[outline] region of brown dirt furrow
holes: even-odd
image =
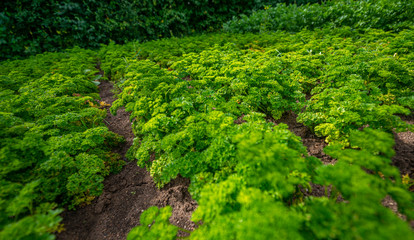
[[[392,159],[392,164],[398,167],[402,175],[408,174],[411,178],[414,178],[414,133],[407,131],[408,132],[394,133],[395,140],[395,144],[396,143],[394,147],[396,154]]]
[[[104,183],[104,190],[102,195],[94,200],[90,205],[80,208],[75,211],[66,211],[62,214],[65,231],[57,235],[57,239],[63,240],[114,239],[126,239],[127,234],[131,229],[139,224],[140,214],[146,209],[151,206],[163,207],[169,204],[173,209],[173,214],[169,222],[175,225],[188,230],[194,229],[195,225],[190,220],[191,215],[197,206],[196,202],[192,199],[187,189],[189,185],[190,181],[179,176],[162,189],[157,188],[150,175],[144,168],[139,168],[134,161],[127,163],[120,173],[108,176]],[[107,106],[108,113],[105,122],[110,130],[125,137],[127,142],[114,151],[120,154],[125,158],[125,154],[133,142],[134,137],[131,126],[128,113],[123,109],[119,109],[116,116],[111,115]],[[112,104],[114,100],[114,96],[112,92],[113,87],[110,82],[104,81],[99,85],[101,98],[105,103]],[[185,235],[181,231],[178,235]]]
[[[392,160],[393,165],[399,168],[402,175],[409,174],[410,178],[414,178],[414,133],[409,131],[405,131],[407,132],[394,133],[395,143],[394,149],[396,153]],[[414,115],[413,113],[409,116],[400,116],[402,120],[403,120],[409,124],[414,124]],[[414,191],[414,189],[410,190]]]
[[[310,155],[318,158],[325,164],[333,164],[337,161],[330,156],[325,154],[323,150],[327,145],[324,138],[318,137],[313,133],[312,133],[310,129],[302,124],[296,121],[297,116],[294,112],[290,111],[284,113],[280,119],[276,121],[272,118],[268,116],[268,121],[272,122],[277,125],[277,124],[284,123],[288,125],[288,129],[296,135],[302,138],[303,145],[307,147],[308,153]]]

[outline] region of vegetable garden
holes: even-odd
[[[161,189],[177,178],[190,179],[189,192],[198,205],[190,219],[197,226],[189,231],[169,222],[173,208],[152,206],[140,215],[140,219],[129,233],[127,239],[173,239],[177,238],[209,239],[413,239],[414,201],[413,197],[414,159],[413,115],[414,97],[414,30],[409,10],[404,12],[399,7],[414,8],[413,2],[372,1],[334,1],[319,5],[277,5],[225,23],[223,31],[179,38],[174,37],[146,42],[102,45],[99,49],[87,50],[76,47],[59,52],[41,54],[21,60],[8,60],[0,63],[0,164],[0,239],[51,239],[64,228],[60,215],[64,208],[71,210],[90,204],[103,192],[105,176],[121,171],[124,162],[121,155],[113,152],[126,140],[107,129],[104,122],[109,106],[98,94],[103,82],[109,80],[115,85],[117,100],[111,104],[110,111],[114,116],[121,107],[129,113],[135,138],[125,157],[148,170],[157,187]],[[292,121],[321,142],[326,159],[312,153],[303,136],[292,130]],[[395,140],[400,132],[408,136],[404,141],[411,149],[406,152],[407,159],[395,157]],[[389,198],[396,208],[385,207],[384,200]],[[361,14],[343,15],[355,8]],[[287,19],[307,19],[289,24]],[[346,16],[342,20],[334,19],[335,14]],[[386,2],[391,4],[387,11],[383,6]],[[390,14],[394,17],[380,18]]]

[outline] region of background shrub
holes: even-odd
[[[261,9],[266,5],[273,5],[280,2],[293,3],[316,2],[316,0],[301,0],[297,1],[287,0],[205,0],[120,0],[116,1],[108,0],[104,1],[98,0],[5,0],[0,3],[0,60],[20,56],[26,56],[48,51],[55,51],[77,45],[81,47],[97,47],[103,43],[107,43],[112,40],[118,43],[124,43],[130,40],[137,40],[141,41],[158,39],[163,37],[180,36],[198,32],[214,31],[221,28],[223,23],[240,14],[251,14],[253,10]]]
[[[414,12],[414,1],[378,0],[362,0],[358,1],[350,0],[337,0],[335,1],[325,1],[321,4],[303,5],[294,5],[278,4],[273,7],[266,7],[265,9],[254,12],[250,15],[242,15],[224,24],[224,31],[232,33],[240,33],[251,32],[258,33],[281,30],[293,32],[297,32],[305,28],[309,30],[326,27],[335,28],[348,26],[354,29],[365,30],[374,28],[398,32],[413,26]]]

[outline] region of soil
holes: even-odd
[[[239,125],[243,123],[247,122],[247,121],[243,119],[245,115],[243,114],[235,120],[234,123],[235,124]]]
[[[408,174],[413,180],[414,176],[414,133],[409,131],[405,131],[407,132],[394,133],[395,143],[394,149],[396,153],[392,160],[393,165],[399,168],[402,175]],[[400,116],[402,120],[410,124],[414,124],[414,115],[413,113],[409,116]],[[414,191],[414,189],[410,190]]]
[[[179,176],[162,189],[158,189],[146,169],[138,167],[135,162],[127,162],[123,169],[120,173],[109,176],[104,182],[104,187],[103,194],[94,200],[91,204],[73,211],[66,211],[62,213],[64,228],[66,230],[57,235],[57,239],[63,240],[112,239],[126,239],[127,234],[131,229],[139,224],[140,214],[145,210],[151,206],[163,207],[169,205],[173,208],[173,212],[170,222],[179,227],[188,230],[194,230],[195,224],[190,221],[191,215],[197,206],[196,202],[192,199],[187,189],[189,185],[190,181]],[[134,138],[128,113],[123,108],[118,110],[116,116],[109,114],[109,107],[106,107],[108,112],[105,122],[110,130],[125,137],[126,141],[123,145],[113,151],[122,155],[126,161],[125,154],[133,142]],[[104,81],[99,85],[101,100],[108,104],[112,104],[114,100],[114,96],[112,92],[113,86],[110,82]],[[184,236],[187,234],[180,231],[177,236]]]
[[[414,132],[408,132],[396,133],[394,134],[396,143],[394,148],[397,154],[392,158],[392,164],[400,169],[401,174],[405,175],[408,174],[410,178],[414,178]]]
[[[308,153],[310,155],[318,158],[325,164],[333,164],[337,161],[331,157],[323,152],[323,148],[327,146],[324,138],[318,137],[307,127],[300,123],[296,122],[297,114],[291,111],[287,111],[289,112],[285,112],[279,120],[275,120],[271,117],[267,117],[268,121],[278,124],[283,123],[288,125],[288,129],[296,135],[302,138],[303,145],[307,147]]]

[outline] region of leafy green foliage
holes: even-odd
[[[303,239],[299,231],[304,218],[299,214],[285,206],[279,202],[275,202],[270,196],[255,188],[246,188],[239,178],[235,177],[230,177],[229,179],[214,186],[214,189],[206,187],[203,193],[206,196],[199,201],[200,207],[193,213],[193,221],[203,220],[203,224],[191,234],[191,238],[196,239],[212,239],[216,238],[229,239],[233,238],[240,239],[264,239],[275,238],[275,231],[277,231],[277,238],[284,239]]]
[[[132,81],[138,90],[146,89],[143,94],[154,90],[146,88],[160,81],[150,79],[160,76],[168,75],[168,87],[163,90],[169,93],[174,88],[174,102],[183,101],[187,103],[187,110],[197,109],[193,99],[204,104],[204,111],[214,109],[239,116],[250,111],[260,111],[277,119],[287,110],[302,111],[297,119],[313,130],[320,136],[325,136],[328,142],[340,142],[347,147],[350,131],[366,126],[391,130],[404,131],[410,127],[393,114],[408,114],[414,98],[412,91],[412,56],[408,42],[413,42],[411,29],[395,34],[374,30],[361,34],[348,28],[344,28],[333,31],[326,29],[311,32],[305,31],[292,35],[277,33],[266,35],[238,35],[234,38],[228,35],[207,35],[202,42],[199,37],[184,38],[176,41],[171,39],[139,45],[130,45],[119,48],[115,45],[106,46],[100,55],[109,57],[101,64],[106,68],[117,69],[112,73],[122,89]],[[141,74],[133,77],[136,71],[142,72],[136,61],[146,57],[171,71],[159,70],[154,64],[152,76],[139,81]],[[160,99],[154,102],[154,95],[151,100],[155,105],[145,103],[150,100],[142,98],[135,107],[141,114],[172,99]],[[132,89],[128,88],[122,104],[135,100],[131,99]],[[172,55],[165,54],[169,48],[181,49]],[[311,97],[309,101],[304,101],[304,93]],[[133,110],[132,103],[128,103],[128,111]],[[235,44],[223,44],[224,39]],[[201,43],[196,47],[189,42]],[[145,121],[149,120],[150,115],[146,114]],[[139,49],[139,54],[134,54],[135,49]],[[154,110],[164,112],[165,109]]]
[[[121,106],[130,112],[136,138],[127,155],[149,171],[160,188],[179,175],[191,179],[190,192],[199,205],[191,219],[199,225],[189,236],[195,239],[371,239],[414,238],[408,222],[414,218],[413,194],[409,191],[407,181],[391,163],[394,152],[391,131],[413,130],[412,126],[401,120],[398,114],[413,114],[413,56],[412,1],[351,1],[339,0],[316,5],[296,6],[277,5],[228,23],[225,28],[231,32],[281,30],[300,31],[294,34],[279,32],[268,34],[210,34],[178,39],[174,38],[144,43],[132,42],[123,46],[110,43],[98,52],[100,66],[121,90],[111,109],[113,115]],[[75,49],[60,53],[50,53],[20,61],[8,61],[0,64],[0,136],[2,140],[0,144],[0,237],[48,239],[58,227],[60,206],[67,204],[71,207],[89,202],[102,191],[103,178],[120,167],[119,156],[109,153],[110,147],[123,140],[101,125],[106,113],[96,105],[95,73],[93,64],[95,52]],[[169,223],[171,208],[151,207],[141,215],[141,224],[130,232],[127,239],[174,239],[179,229]],[[293,134],[285,124],[277,124],[277,120],[287,111],[297,112],[299,121],[330,143],[323,151],[337,160],[336,165],[324,165],[316,158],[309,155],[300,138]],[[155,20],[157,27],[149,35],[161,33],[174,21],[178,33],[188,27],[174,2],[162,9],[167,11],[174,20],[147,17],[146,30],[151,29]],[[404,216],[404,220],[380,203],[389,195],[398,205],[398,213]],[[326,189],[325,196],[308,196],[312,189],[312,182]],[[144,1],[143,5],[152,7],[159,6],[157,1]],[[199,27],[216,26],[208,18]],[[206,12],[194,11],[197,16],[203,18]],[[199,7],[209,1],[197,1]],[[115,8],[127,2],[110,5]],[[378,28],[394,31],[388,32],[371,28]]]
[[[280,32],[267,35],[245,34],[239,41],[223,33],[222,39],[229,39],[230,44],[214,43],[218,35],[207,35],[198,49],[190,45],[170,55],[164,53],[168,48],[193,41],[198,41],[198,37],[159,41],[149,44],[121,46],[111,45],[104,47],[101,54],[111,56],[103,60],[102,65],[117,70],[111,74],[122,91],[110,110],[114,113],[123,105],[130,113],[136,140],[130,151],[131,158],[136,158],[139,165],[147,168],[160,188],[179,175],[191,179],[190,192],[199,205],[191,219],[200,226],[189,235],[195,239],[268,239],[274,237],[276,230],[282,239],[326,239],[351,238],[388,239],[394,236],[413,236],[408,224],[380,203],[388,195],[397,202],[399,212],[412,220],[412,195],[397,169],[391,166],[393,139],[389,133],[393,130],[404,131],[413,127],[393,114],[410,114],[411,107],[406,100],[412,97],[412,68],[410,46],[403,43],[411,40],[412,29],[393,34],[376,29],[361,33],[348,27],[334,30],[324,29],[313,31],[302,31],[293,35]],[[290,132],[285,124],[273,124],[285,111],[296,111],[304,124],[331,143],[324,151],[339,161],[333,166],[323,165],[318,158],[309,156],[299,137]],[[135,230],[137,235],[160,236],[164,231],[145,226],[155,218],[157,211],[150,208],[143,216],[145,222]],[[332,190],[323,197],[304,196],[303,191],[312,191],[311,182]],[[152,54],[145,54],[149,49],[155,49]]]
[[[250,132],[248,136],[238,144],[238,155],[241,159],[237,168],[243,170],[232,174],[224,180],[214,183],[206,183],[198,195],[199,206],[192,216],[193,222],[203,222],[190,236],[195,239],[213,239],[217,237],[227,239],[236,236],[237,239],[268,239],[277,231],[282,239],[300,239],[353,238],[390,239],[394,237],[412,236],[412,232],[408,224],[382,205],[381,200],[388,194],[398,203],[398,210],[412,220],[413,206],[413,194],[407,191],[402,183],[397,169],[389,165],[390,159],[394,154],[392,149],[393,141],[389,135],[379,131],[367,128],[362,132],[351,132],[351,146],[360,150],[350,149],[343,150],[339,147],[329,146],[325,151],[338,159],[338,164],[325,166],[316,159],[296,157],[300,161],[295,161],[291,154],[296,151],[278,140],[288,135],[276,128],[277,133],[269,132],[264,133],[265,138],[261,141],[253,136],[258,135],[256,131]],[[301,200],[293,189],[300,182],[306,184],[309,180],[326,186],[332,186],[333,190],[330,197],[311,197]],[[280,198],[278,193],[290,193],[290,198]],[[144,216],[152,215],[152,208]],[[345,200],[337,201],[339,194]],[[274,142],[270,148],[266,142]],[[303,148],[299,142],[293,145]],[[161,234],[158,229],[152,234]],[[289,182],[293,188],[289,190]],[[292,152],[286,155],[285,151]],[[268,141],[265,135],[269,135]],[[373,144],[368,145],[367,141]]]
[[[362,39],[353,40],[348,37],[341,42],[334,43],[319,54],[319,59],[325,62],[325,65],[315,65],[315,67],[322,67],[323,72],[310,77],[304,81],[311,89],[312,98],[306,103],[307,107],[299,116],[298,120],[308,126],[314,129],[319,136],[325,136],[328,142],[342,142],[343,146],[348,146],[349,131],[368,126],[374,128],[388,130],[405,131],[413,128],[393,114],[410,114],[410,109],[413,105],[409,99],[413,98],[412,90],[414,86],[411,80],[413,64],[407,60],[412,58],[410,54],[403,54],[399,57],[397,48],[402,47],[399,42],[407,35],[405,31],[396,35],[394,39],[389,38],[389,33],[374,31],[366,39],[385,37],[384,39],[369,43]],[[309,43],[309,47],[318,49],[327,43]],[[342,45],[347,47],[341,49]]]
[[[241,49],[262,50],[263,47],[277,45],[283,38],[294,38],[294,36],[278,33],[274,33],[267,35],[245,34],[233,34],[223,33],[217,34],[203,34],[190,37],[180,38],[175,37],[142,43],[136,42],[132,42],[122,45],[117,45],[112,42],[108,45],[102,47],[99,51],[99,58],[102,60],[101,67],[105,72],[105,74],[109,75],[114,79],[119,80],[124,77],[125,69],[129,67],[131,59],[143,60],[148,59],[153,61],[163,67],[170,67],[176,61],[180,59],[183,54],[195,53],[199,53],[216,45],[221,46],[227,45],[230,43],[234,44],[234,47]]]
[[[245,0],[185,0],[133,0],[111,1],[83,0],[67,0],[63,1],[51,0],[37,0],[33,1],[23,0],[15,1],[5,0],[0,3],[0,60],[18,56],[28,56],[47,51],[52,52],[75,46],[98,48],[102,42],[106,44],[112,40],[119,43],[123,43],[133,40],[145,41],[168,37],[181,36],[199,32],[209,32],[221,29],[223,23],[240,14],[250,14],[252,10],[261,8],[270,1],[260,0],[251,1]]]
[[[299,84],[289,82],[287,78],[282,76],[277,79],[270,77],[275,75],[283,68],[278,65],[276,59],[266,64],[266,60],[272,57],[272,52],[268,55],[248,52],[237,52],[224,45],[224,49],[218,47],[201,53],[201,58],[197,59],[195,55],[185,55],[182,60],[171,66],[175,71],[167,71],[148,61],[132,61],[125,73],[126,80],[122,83],[123,92],[112,106],[111,110],[114,114],[120,106],[125,105],[127,111],[132,111],[131,119],[135,118],[134,129],[136,134],[142,136],[141,146],[137,151],[135,155],[141,166],[151,165],[151,174],[161,186],[179,173],[184,176],[190,176],[207,168],[218,169],[231,158],[231,154],[217,159],[217,153],[221,152],[225,153],[231,147],[228,136],[233,130],[233,122],[238,115],[261,110],[267,112],[277,118],[290,107],[299,110],[298,102],[305,97],[300,92]],[[157,155],[161,158],[154,162],[150,162],[151,154]],[[219,54],[227,57],[221,59],[212,57]],[[223,134],[222,138],[217,139],[217,134]],[[206,57],[212,61],[205,61]],[[198,62],[203,61],[204,66]],[[243,60],[245,56],[248,60]]]
[[[325,1],[321,4],[305,5],[300,6],[294,5],[277,4],[276,6],[257,11],[253,13],[249,16],[243,15],[239,17],[235,17],[230,21],[224,24],[224,31],[234,33],[239,33],[252,32],[261,33],[271,31],[283,30],[291,32],[297,32],[303,29],[313,29],[325,27],[334,28],[348,26],[357,29],[380,29],[398,31],[409,28],[413,25],[414,13],[414,3],[411,1],[369,0],[351,1],[353,0],[333,0],[331,1]]]
[[[132,229],[127,236],[127,240],[144,239],[175,239],[179,228],[169,223],[169,219],[172,213],[172,208],[169,206],[160,209],[154,206],[149,208],[141,214],[140,218],[140,222],[141,226],[138,226]]]
[[[0,92],[1,97],[0,112],[0,188],[0,239],[53,239],[52,233],[59,229],[60,216],[61,209],[55,209],[68,204],[71,209],[80,204],[86,204],[102,193],[104,176],[121,168],[122,164],[119,156],[110,152],[110,148],[123,141],[121,137],[109,131],[102,123],[107,111],[100,109],[95,99],[99,98],[96,86],[91,81],[95,79],[94,60],[94,52],[76,48],[62,53],[46,54],[19,61],[3,61],[0,66]]]
[[[315,182],[325,185],[330,185],[337,190],[346,201],[338,203],[333,199],[311,199],[307,207],[311,214],[309,226],[315,236],[319,238],[329,237],[384,239],[408,236],[413,234],[407,224],[390,211],[381,205],[381,201],[386,195],[390,195],[398,204],[398,210],[410,219],[414,216],[413,193],[407,191],[402,183],[399,171],[390,165],[390,159],[394,154],[392,147],[394,143],[390,135],[367,127],[363,132],[357,131],[351,133],[351,147],[360,149],[350,149],[342,150],[337,146],[330,146],[325,149],[326,153],[338,159],[338,163],[333,166],[325,166],[317,169],[317,176]],[[372,175],[366,172],[372,170]],[[322,212],[326,214],[317,214]]]
[[[40,212],[36,214],[29,216],[24,217],[19,221],[9,224],[4,227],[0,233],[0,238],[3,239],[13,238],[14,239],[36,239],[49,240],[54,239],[54,236],[49,233],[55,231],[62,218],[57,215],[61,213],[61,210],[50,210],[44,213]]]

